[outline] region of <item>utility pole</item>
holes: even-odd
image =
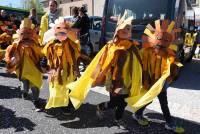
[[[92,16],[94,16],[94,0],[92,0]]]

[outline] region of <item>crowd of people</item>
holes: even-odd
[[[172,118],[169,110],[167,98],[167,89],[174,78],[175,71],[180,64],[177,60],[172,45],[174,34],[176,30],[172,27],[173,21],[165,31],[155,29],[151,26],[150,32],[156,32],[154,40],[149,40],[153,35],[147,32],[143,38],[142,50],[137,49],[138,42],[132,41],[131,38],[132,34],[131,30],[133,17],[129,16],[126,11],[123,16],[119,18],[113,39],[106,44],[98,53],[87,67],[82,76],[79,69],[80,59],[88,60],[83,50],[85,43],[84,39],[89,30],[89,20],[84,7],[76,8],[73,9],[73,23],[67,21],[60,16],[57,8],[58,4],[55,0],[50,0],[49,5],[50,11],[43,16],[39,24],[35,9],[31,9],[29,18],[24,18],[20,24],[16,19],[14,15],[11,15],[9,21],[5,15],[5,11],[1,11],[1,16],[0,20],[2,23],[0,40],[2,44],[7,44],[4,50],[7,72],[16,74],[21,84],[22,98],[27,99],[29,95],[29,89],[32,89],[32,100],[35,107],[36,111],[47,110],[53,108],[60,108],[64,115],[70,115],[73,111],[78,109],[84,101],[89,91],[90,87],[94,87],[100,85],[105,85],[106,89],[110,94],[110,101],[98,104],[96,112],[98,118],[103,119],[105,110],[115,109],[115,116],[114,123],[122,129],[126,126],[122,119],[124,111],[127,105],[131,107],[135,113],[135,120],[141,125],[145,126],[150,123],[143,115],[144,108],[151,103],[154,98],[158,96],[162,111],[166,121],[165,128],[178,133],[183,133],[184,129],[176,124]],[[39,98],[40,92],[43,82],[42,75],[48,72],[49,76],[49,98],[45,107],[42,106]],[[50,30],[54,36],[43,45],[44,34]],[[11,25],[13,30],[12,35],[8,30]],[[161,27],[157,24],[166,23],[160,21],[156,23],[156,27]],[[76,37],[78,30],[80,38]],[[9,35],[9,39],[5,38]],[[2,37],[5,32],[6,34]]]

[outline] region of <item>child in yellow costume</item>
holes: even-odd
[[[39,100],[39,97],[40,89],[42,85],[42,76],[41,69],[39,64],[40,62],[40,58],[43,56],[39,47],[38,46],[38,37],[36,33],[33,28],[32,21],[27,18],[25,18],[20,26],[20,28],[17,34],[18,34],[18,39],[16,39],[14,43],[7,48],[5,58],[7,65],[7,69],[9,73],[15,72],[22,84],[22,88],[21,88],[23,93],[22,96],[25,99],[27,99],[28,95],[29,88],[31,88],[33,96],[33,102],[35,106],[35,107],[38,111],[41,108]]]
[[[123,114],[126,106],[128,106],[124,99],[131,95],[131,90],[132,88],[136,89],[141,87],[142,83],[142,69],[140,57],[138,50],[136,47],[136,42],[131,41],[131,33],[132,27],[131,23],[132,21],[132,17],[128,17],[126,10],[124,14],[119,20],[116,31],[113,40],[112,40],[106,44],[92,61],[82,76],[74,83],[68,84],[68,88],[72,89],[70,96],[72,103],[77,110],[85,99],[89,91],[89,88],[99,85],[106,85],[106,89],[110,94],[110,101],[101,103],[102,104],[97,105],[97,111],[96,113],[99,118],[103,118],[103,112],[109,109],[115,109],[115,118],[114,122],[119,128],[124,129],[124,124],[122,120]]]
[[[181,31],[177,29],[174,29],[175,22],[166,20],[162,21],[158,20],[156,21],[155,22],[155,28],[154,28],[150,25],[148,25],[144,33],[147,34],[142,37],[143,43],[142,55],[143,69],[143,90],[140,91],[141,93],[145,91],[146,89],[146,93],[136,101],[134,105],[136,105],[141,102],[145,100],[149,103],[150,103],[154,97],[158,96],[162,111],[165,118],[166,122],[165,128],[173,131],[177,133],[183,133],[184,129],[180,127],[179,126],[178,128],[172,119],[169,109],[167,99],[167,89],[171,80],[168,82],[167,79],[170,75],[170,71],[172,74],[174,70],[169,70],[174,68],[171,66],[177,64],[175,65],[181,66],[180,63],[175,62],[176,56],[173,48],[177,47],[176,46],[172,44],[175,39],[175,33]],[[141,103],[140,106],[144,106],[142,108],[138,108],[139,110],[136,109],[135,118],[138,122],[138,123],[142,125],[146,125],[148,124],[148,120],[146,120],[143,116],[143,112],[146,106],[147,105],[145,105]],[[149,96],[153,97],[152,99],[148,99],[151,97]]]
[[[64,20],[65,19],[61,17],[55,21],[55,26],[53,27],[55,39],[49,41],[45,46],[43,50],[48,62],[49,70],[50,74],[49,79],[49,86],[50,96],[47,104],[45,108],[47,109],[61,107],[63,111],[63,114],[67,114],[70,112],[67,108],[67,107],[69,103],[69,98],[68,96],[70,91],[67,89],[66,85],[71,82],[72,82],[80,75],[77,63],[77,60],[80,55],[80,48],[79,44],[75,43],[76,41],[68,37],[71,37],[72,31],[69,24]]]
[[[6,25],[2,22],[4,21],[0,21],[0,60],[1,62],[4,57],[6,49],[10,44],[11,46],[12,39],[12,35],[8,33],[10,32],[7,31],[7,26],[4,26]]]

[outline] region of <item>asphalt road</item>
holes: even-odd
[[[109,99],[109,97],[103,94],[92,91],[89,94],[85,102],[80,109],[75,112],[72,116],[63,116],[59,110],[55,110],[40,112],[36,112],[33,110],[34,106],[30,100],[25,100],[21,99],[20,88],[19,90],[20,85],[19,81],[15,77],[14,75],[9,75],[5,73],[4,67],[0,67],[0,134],[22,133],[45,134],[109,134],[113,133],[117,134],[120,133],[126,134],[130,133],[137,134],[171,134],[172,132],[165,130],[164,125],[164,120],[162,116],[159,112],[159,105],[156,100],[153,104],[149,106],[144,115],[153,121],[149,126],[145,127],[139,126],[132,118],[132,112],[128,107],[124,116],[124,120],[128,126],[126,130],[121,130],[117,127],[113,125],[114,111],[108,111],[104,120],[100,121],[95,117],[96,104],[105,101]],[[200,61],[193,61],[193,63],[186,65],[182,71],[179,79],[173,84],[168,93],[169,99],[169,105],[173,116],[177,123],[183,125],[186,130],[186,134],[200,134],[200,104]],[[44,102],[48,97],[48,88],[47,79],[44,79],[44,85],[41,91],[40,97]]]

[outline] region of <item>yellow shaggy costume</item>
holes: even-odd
[[[38,46],[38,42],[37,41],[38,37],[37,37],[36,33],[33,32],[32,25],[31,21],[27,18],[25,18],[20,27],[20,29],[18,32],[18,39],[16,39],[14,43],[7,48],[5,58],[7,65],[8,72],[15,72],[20,80],[25,79],[29,81],[31,85],[36,87],[39,89],[41,88],[42,84],[42,74],[40,70],[39,63],[39,61],[42,56],[41,50]],[[28,41],[27,39],[28,37]]]
[[[178,29],[174,29],[175,22],[170,22],[166,20],[162,21],[162,25],[160,20],[156,20],[158,21],[155,21],[155,30],[151,25],[147,25],[147,27],[144,32],[146,34],[143,38],[143,48],[141,51],[141,55],[143,67],[143,88],[140,89],[142,90],[136,90],[133,96],[129,98],[125,99],[128,103],[133,109],[135,111],[146,105],[151,102],[156,97],[157,97],[163,88],[165,82],[170,75],[171,69],[170,71],[171,67],[172,64],[176,64],[178,66],[182,66],[181,64],[175,61],[175,54],[173,49],[171,48],[174,48],[174,44],[171,43],[175,40],[174,34],[175,36],[175,33],[181,31]],[[155,50],[159,51],[156,54],[155,51]],[[160,48],[157,50],[156,47]]]
[[[49,86],[50,96],[47,104],[45,108],[47,109],[51,108],[68,106],[69,100],[69,96],[68,98],[69,91],[66,86],[69,83],[74,81],[79,73],[78,69],[77,60],[80,55],[79,44],[77,44],[73,41],[71,39],[67,38],[67,35],[64,35],[64,40],[54,39],[48,42],[43,49],[44,54],[47,58],[48,64],[50,71]],[[69,25],[61,18],[58,18],[60,19],[56,21],[56,24],[54,28],[55,30],[55,35],[60,33],[60,32],[68,34],[67,33],[66,29],[70,29]],[[59,29],[56,28],[60,27],[59,28]]]

